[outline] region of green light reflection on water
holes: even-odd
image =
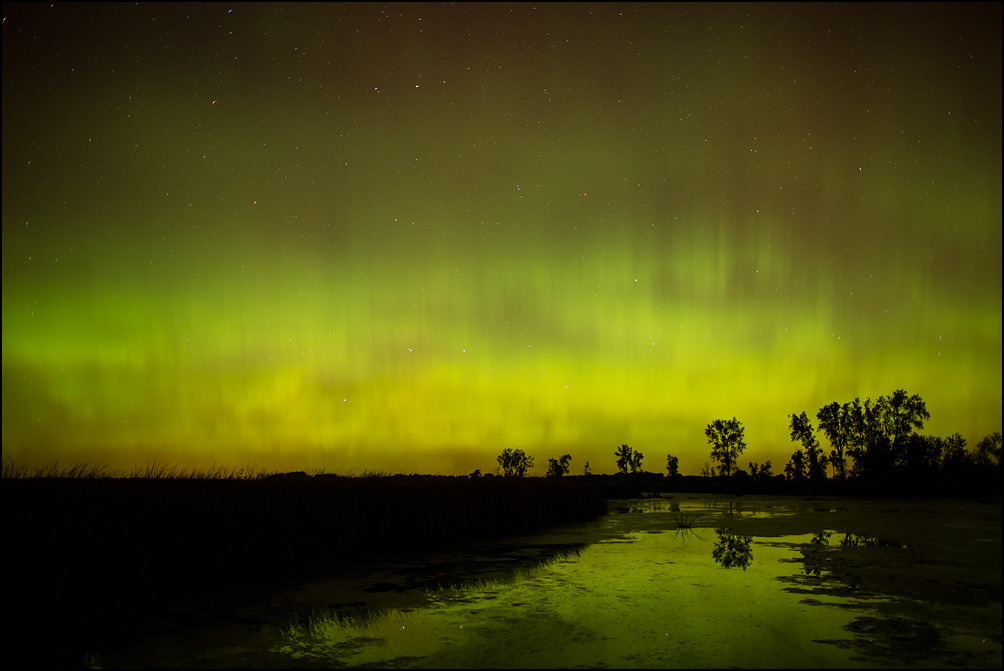
[[[753,560],[745,570],[724,568],[711,559],[718,536],[713,528],[683,529],[631,533],[586,547],[577,557],[564,558],[512,582],[500,582],[429,592],[427,606],[407,611],[396,610],[360,622],[321,618],[306,626],[290,628],[288,640],[277,650],[297,660],[323,661],[359,666],[368,664],[449,667],[576,667],[809,666],[856,665],[849,647],[816,642],[849,638],[844,627],[854,621],[857,608],[820,608],[819,604],[862,605],[860,599],[822,596],[807,603],[803,595],[786,591],[778,580],[799,580],[804,573],[796,544],[810,543],[812,534],[752,541]]]

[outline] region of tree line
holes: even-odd
[[[867,397],[863,403],[859,398],[842,404],[833,402],[820,408],[816,414],[819,429],[830,443],[831,448],[828,454],[821,448],[811,421],[805,412],[789,415],[790,438],[801,446],[792,455],[784,471],[789,479],[826,479],[828,466],[833,478],[862,477],[886,478],[893,477],[968,477],[981,474],[1000,476],[1001,432],[996,432],[981,439],[972,451],[966,449],[966,441],[958,432],[946,438],[919,434],[930,415],[922,398],[899,389],[874,401]]]
[[[706,463],[700,475],[707,477],[741,475],[758,481],[778,477],[790,480],[815,480],[856,478],[925,477],[939,476],[957,478],[980,476],[1000,477],[1001,433],[996,432],[981,439],[972,450],[966,450],[966,441],[958,432],[946,438],[918,434],[930,416],[922,397],[899,389],[874,401],[869,398],[843,403],[833,402],[820,408],[815,415],[817,428],[805,411],[788,415],[791,440],[799,445],[786,464],[783,473],[775,476],[769,459],[762,464],[750,461],[748,474],[738,467],[739,458],[747,447],[742,423],[736,418],[713,420],[705,429],[712,464]],[[520,449],[506,448],[497,458],[500,476],[523,477],[533,466],[535,460]],[[643,453],[623,443],[614,453],[618,474],[642,474]],[[571,455],[548,459],[547,477],[561,477],[569,473]],[[666,470],[670,477],[679,476],[679,458],[669,453],[666,458]],[[830,452],[825,452],[817,437],[817,430],[830,442]],[[591,475],[591,469],[587,460],[582,474]],[[480,476],[480,470],[471,475]]]

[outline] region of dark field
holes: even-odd
[[[455,546],[467,541],[535,532],[551,526],[592,519],[607,511],[600,489],[571,479],[438,477],[434,476],[347,477],[328,475],[285,474],[250,479],[188,478],[7,478],[3,480],[5,563],[9,588],[5,596],[6,612],[16,617],[5,652],[8,663],[80,664],[79,652],[109,630],[128,631],[129,625],[179,601],[212,592],[319,574],[332,566]],[[53,627],[66,634],[53,641]],[[48,651],[46,659],[38,659],[39,651]]]
[[[321,578],[344,569],[421,557],[430,552],[462,553],[473,542],[545,532],[603,516],[610,500],[643,496],[717,495],[739,504],[761,495],[807,495],[804,483],[744,482],[698,478],[661,478],[656,475],[531,478],[421,476],[350,477],[299,473],[275,475],[243,472],[189,477],[154,472],[143,477],[13,477],[3,478],[7,615],[13,615],[4,648],[6,663],[39,666],[82,666],[88,651],[128,645],[138,630],[178,604],[292,580]],[[999,483],[965,489],[962,482],[898,483],[827,482],[825,494],[849,500],[885,493],[922,501],[935,494],[995,495],[999,502]]]

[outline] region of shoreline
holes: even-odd
[[[188,600],[295,580],[316,578],[351,566],[360,571],[380,561],[412,560],[432,553],[449,554],[481,542],[531,535],[604,516],[615,500],[712,494],[727,500],[767,493],[749,487],[768,483],[703,482],[644,476],[572,476],[560,479],[528,478],[421,476],[346,477],[286,474],[252,480],[222,479],[68,478],[4,479],[4,508],[9,552],[7,609],[17,617],[9,633],[8,662],[40,666],[80,666],[79,652],[111,638],[130,637],[137,626]],[[837,498],[898,498],[887,493],[845,488]],[[792,497],[830,496],[822,492],[801,493],[789,490]],[[972,488],[960,499],[978,498]],[[933,496],[913,490],[909,498]],[[766,524],[750,519],[741,526]],[[58,644],[50,636],[61,631]]]

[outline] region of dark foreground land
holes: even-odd
[[[318,574],[332,566],[455,546],[467,541],[536,532],[551,526],[592,519],[607,511],[604,496],[598,487],[572,480],[419,476],[352,477],[289,474],[250,479],[45,478],[3,479],[3,492],[6,578],[5,613],[15,624],[7,629],[6,662],[80,666],[80,658],[60,656],[59,648],[77,652],[108,629],[120,629],[175,602],[211,592]]]
[[[243,587],[322,575],[334,567],[464,546],[466,542],[527,534],[598,517],[607,511],[607,499],[631,498],[653,493],[714,493],[737,497],[757,494],[854,496],[903,495],[915,497],[999,494],[999,482],[977,487],[946,483],[823,483],[803,492],[809,483],[759,482],[697,478],[662,478],[657,475],[530,478],[420,476],[349,477],[298,473],[244,478],[34,477],[3,479],[6,588],[4,598],[7,619],[5,659],[8,665],[81,666],[81,653],[113,631],[128,636],[132,626],[176,603]]]

